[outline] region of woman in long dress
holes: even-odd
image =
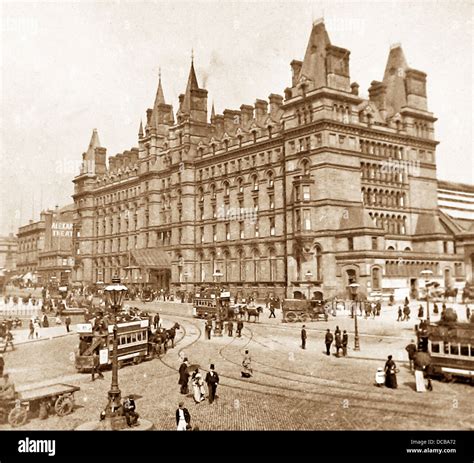
[[[399,386],[397,386],[396,370],[396,365],[394,361],[393,362],[392,357],[390,354],[387,361],[385,365],[385,383],[386,387],[395,389]]]
[[[242,362],[242,367],[241,376],[245,378],[248,378],[252,376],[253,372],[252,368],[251,367],[251,358],[248,349],[247,351],[246,349],[244,358]]]
[[[204,382],[202,378],[202,375],[200,374],[198,369],[196,369],[192,375],[192,379],[193,395],[195,402],[198,403],[204,400],[205,400],[205,393]]]

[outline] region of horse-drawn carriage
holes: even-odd
[[[42,415],[47,415],[54,413],[61,417],[72,413],[74,409],[74,393],[81,389],[77,386],[62,384],[54,384],[17,392],[15,399],[0,401],[0,423],[7,421],[13,427],[19,427],[26,423],[29,416]]]
[[[326,306],[325,301],[321,300],[311,300],[289,299],[283,299],[282,308],[283,315],[282,322],[304,322],[308,320],[314,321],[321,319],[327,322],[328,318],[328,309]]]

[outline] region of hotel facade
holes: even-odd
[[[291,84],[280,94],[216,114],[213,107],[208,115],[207,90],[200,88],[192,62],[185,91],[180,97],[177,113],[166,103],[160,77],[153,107],[146,111],[146,123],[139,127],[138,146],[108,158],[95,129],[84,157],[80,174],[73,179],[75,208],[73,280],[87,284],[109,280],[117,273],[128,286],[151,286],[171,291],[188,290],[219,280],[235,293],[262,297],[271,293],[288,297],[347,297],[349,283],[358,283],[363,294],[379,291],[402,298],[425,284],[419,272],[429,268],[442,286],[455,286],[472,277],[472,261],[466,250],[470,239],[438,205],[438,183],[436,172],[435,116],[428,110],[425,72],[409,68],[399,44],[390,49],[382,80],[371,82],[368,100],[359,95],[359,84],[350,81],[349,50],[332,45],[322,20],[313,25],[304,59],[291,61]]]

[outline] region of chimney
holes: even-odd
[[[279,114],[280,108],[283,102],[283,98],[281,95],[275,94],[270,94],[269,96],[270,108],[270,114],[273,120],[275,120],[275,121],[279,119]]]
[[[245,129],[250,123],[253,119],[253,114],[254,110],[253,106],[249,105],[241,105],[240,109],[241,115],[241,127]]]
[[[299,75],[302,67],[303,61],[293,60],[290,64],[290,65],[292,69],[292,84],[293,88],[297,84]]]
[[[268,103],[264,100],[257,99],[255,103],[255,108],[257,124],[262,127],[268,115]]]
[[[358,83],[357,82],[353,82],[350,87],[351,87],[351,93],[358,96],[359,94],[359,87],[360,87]]]
[[[149,108],[149,110],[148,108],[146,112],[147,118],[147,126],[150,126],[151,124],[151,119],[153,110]]]
[[[226,109],[223,111],[224,117],[224,127],[225,131],[229,136],[233,136],[235,134],[236,128],[240,125],[240,121],[241,117],[240,111],[234,110]]]

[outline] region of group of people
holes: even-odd
[[[217,387],[219,383],[219,376],[215,369],[215,365],[211,364],[208,372],[204,380],[199,370],[199,366],[190,364],[187,357],[185,357],[179,368],[179,378],[178,383],[180,386],[180,393],[186,396],[189,392],[189,380],[191,377],[194,401],[199,403],[205,400],[206,392],[204,385],[206,383],[208,391],[208,397],[209,403],[213,403],[217,396],[216,395]]]
[[[327,329],[324,340],[326,349],[326,355],[330,356],[330,350],[333,343],[335,340],[335,349],[336,347],[335,355],[338,357],[343,356],[347,356],[347,352],[348,340],[349,340],[347,331],[343,330],[342,334],[338,325],[335,330],[334,335],[331,333],[330,329]],[[306,326],[303,324],[301,332],[301,345],[302,349],[306,349],[306,343],[307,337]]]
[[[233,338],[234,329],[234,325],[236,329],[236,337],[242,337],[242,331],[244,327],[244,323],[241,319],[234,321],[230,320],[226,322],[225,327],[228,336]],[[224,326],[224,321],[214,321],[210,318],[208,318],[205,323],[205,329],[206,339],[209,340],[211,339],[211,333],[217,329],[219,323],[220,325],[219,327],[222,333]]]

